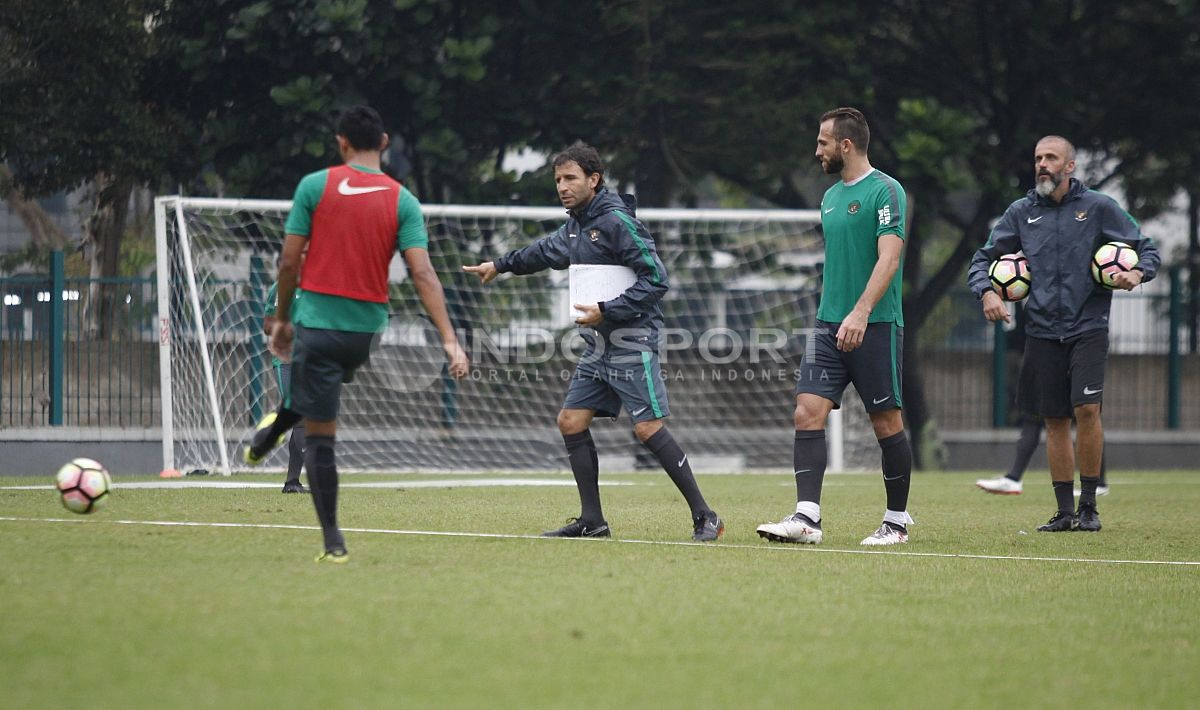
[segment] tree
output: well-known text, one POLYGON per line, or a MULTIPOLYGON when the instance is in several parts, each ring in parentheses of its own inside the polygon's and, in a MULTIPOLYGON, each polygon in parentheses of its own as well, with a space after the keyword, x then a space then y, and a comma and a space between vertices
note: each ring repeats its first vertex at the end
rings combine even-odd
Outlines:
MULTIPOLYGON (((1181 3, 1157 0, 1123 3, 1083 2, 1052 5, 1025 0, 1006 2, 991 0, 964 6, 897 0, 869 6, 871 14, 886 21, 871 23, 871 43, 882 51, 863 55, 877 76, 873 109, 881 117, 881 163, 892 164, 917 199, 913 229, 907 244, 905 390, 910 425, 920 436, 928 421, 915 349, 923 326, 951 288, 960 283, 971 254, 985 240, 989 223, 1032 182, 1032 150, 1038 137, 1054 132, 1071 137, 1079 147, 1112 158, 1114 175, 1130 174, 1141 165, 1118 146, 1147 146, 1144 117, 1166 104, 1176 108, 1156 127, 1175 132, 1196 124, 1194 102, 1189 114, 1170 83, 1176 76, 1195 76, 1179 69, 1195 65, 1196 14, 1181 3), (1180 54, 1162 50, 1174 46, 1180 54)), ((918 463, 927 463, 917 448, 918 463)), ((1146 205, 1134 205, 1135 216, 1146 205)))
POLYGON ((7 164, 20 200, 91 183, 93 210, 84 227, 84 241, 91 249, 92 290, 89 296, 89 330, 98 337, 107 337, 112 301, 98 279, 115 275, 132 187, 182 168, 187 156, 179 150, 186 127, 180 117, 162 109, 160 89, 148 81, 153 72, 155 18, 163 5, 146 0, 69 0, 59 3, 13 0, 0 13, 0 96, 0 161, 7 164))

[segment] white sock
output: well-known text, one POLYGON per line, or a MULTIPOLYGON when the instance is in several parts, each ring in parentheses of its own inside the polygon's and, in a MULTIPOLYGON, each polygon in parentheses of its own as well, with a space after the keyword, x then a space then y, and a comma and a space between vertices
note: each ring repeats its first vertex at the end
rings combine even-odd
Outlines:
POLYGON ((886 510, 882 521, 906 527, 910 524, 916 523, 906 511, 898 511, 886 510))
POLYGON ((814 502, 806 501, 797 502, 796 509, 796 513, 803 514, 815 523, 820 521, 820 505, 814 502))

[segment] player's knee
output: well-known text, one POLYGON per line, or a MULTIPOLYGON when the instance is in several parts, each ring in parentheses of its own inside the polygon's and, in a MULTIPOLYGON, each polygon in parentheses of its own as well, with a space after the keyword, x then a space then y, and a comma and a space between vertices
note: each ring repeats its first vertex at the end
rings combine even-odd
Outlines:
POLYGON ((1045 417, 1045 423, 1048 433, 1060 433, 1065 432, 1069 434, 1072 420, 1068 417, 1045 417))
POLYGON ((1085 404, 1074 407, 1076 423, 1084 425, 1098 423, 1101 417, 1100 408, 1100 404, 1085 404))
POLYGON ((566 435, 579 434, 587 428, 587 423, 584 419, 565 410, 560 410, 557 419, 557 424, 561 434, 566 435))
POLYGON ((824 417, 822 412, 816 411, 803 405, 797 405, 794 411, 794 426, 797 431, 816 430, 824 428, 824 417))
POLYGON ((873 416, 871 419, 874 432, 877 440, 881 440, 895 435, 903 430, 903 420, 899 413, 897 409, 895 416, 873 416))
POLYGON ((663 427, 661 419, 641 422, 635 423, 634 428, 635 434, 643 444, 647 441, 663 427))

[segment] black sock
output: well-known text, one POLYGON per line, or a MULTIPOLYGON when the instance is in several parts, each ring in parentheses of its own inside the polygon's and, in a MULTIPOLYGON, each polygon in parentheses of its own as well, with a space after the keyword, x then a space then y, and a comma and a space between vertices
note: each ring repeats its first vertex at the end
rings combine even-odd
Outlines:
POLYGON ((1108 486, 1106 474, 1106 455, 1102 453, 1100 468, 1099 486, 1107 487, 1108 486))
POLYGON ((598 484, 598 454, 589 429, 582 432, 563 436, 571 468, 575 478, 581 502, 581 510, 580 519, 585 522, 597 524, 604 522, 598 484))
POLYGON ((251 450, 257 455, 261 456, 267 453, 281 436, 304 419, 302 415, 289 409, 281 404, 276 411, 276 420, 266 429, 255 432, 251 440, 251 450))
POLYGON ((823 479, 827 466, 827 455, 826 436, 824 430, 795 431, 793 459, 797 502, 809 501, 819 505, 822 491, 823 479))
POLYGON ((882 454, 882 466, 887 502, 887 511, 906 512, 911 480, 912 460, 911 449, 904 430, 878 441, 882 454))
POLYGON ((337 523, 338 476, 335 457, 335 438, 328 436, 309 436, 304 456, 312 496, 318 519, 322 527, 325 549, 344 548, 344 539, 337 523))
POLYGON ((297 425, 292 430, 288 444, 288 451, 289 455, 287 476, 285 482, 299 482, 301 472, 303 468, 304 461, 305 437, 303 425, 297 425))
POLYGON ((1027 417, 1022 426, 1017 444, 1016 454, 1009 472, 1006 477, 1016 482, 1020 482, 1026 470, 1033 455, 1038 447, 1043 426, 1042 420, 1034 417, 1027 417))
POLYGON ((1069 514, 1073 514, 1075 510, 1074 499, 1074 483, 1071 479, 1070 481, 1055 481, 1052 483, 1059 512, 1069 514))
POLYGON ((1101 479, 1098 477, 1088 477, 1080 475, 1081 493, 1079 499, 1079 505, 1082 506, 1086 505, 1094 507, 1096 503, 1096 489, 1101 479))
POLYGON ((655 456, 662 467, 685 498, 694 520, 700 513, 707 511, 708 507, 695 479, 686 456, 679 445, 665 426, 645 441, 645 445, 655 456))

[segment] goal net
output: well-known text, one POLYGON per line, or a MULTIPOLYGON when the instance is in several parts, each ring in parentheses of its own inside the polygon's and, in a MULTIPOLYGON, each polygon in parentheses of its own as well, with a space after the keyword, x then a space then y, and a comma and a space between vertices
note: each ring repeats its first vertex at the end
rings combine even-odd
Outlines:
MULTIPOLYGON (((562 209, 424 205, 433 263, 441 277, 451 318, 471 359, 471 376, 457 382, 447 376, 437 331, 426 318, 398 254, 391 263, 390 320, 365 367, 343 389, 338 437, 340 469, 383 472, 411 470, 446 471, 563 470, 568 467, 555 420, 582 345, 571 319, 566 271, 548 271, 526 277, 503 276, 485 287, 460 267, 495 258, 556 229, 565 218, 562 209)), ((819 300, 822 245, 817 211, 641 209, 638 214, 650 230, 669 276, 662 361, 671 410, 670 426, 697 470, 787 469, 791 464, 795 374, 819 300)), ((226 474, 243 469, 241 451, 255 422, 278 404, 279 394, 262 330, 266 294, 274 279, 289 201, 160 198, 156 202, 164 467, 226 474)), ((876 467, 879 451, 852 388, 830 426, 831 469, 876 467)), ((606 472, 658 467, 633 435, 627 415, 615 423, 598 419, 592 428, 606 472)), ((286 446, 267 460, 268 469, 286 466, 286 446)))

